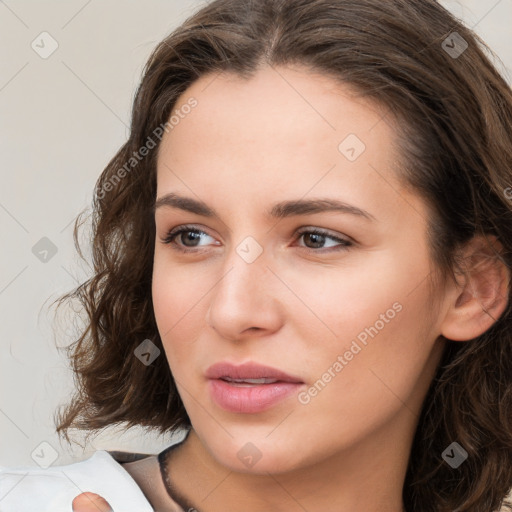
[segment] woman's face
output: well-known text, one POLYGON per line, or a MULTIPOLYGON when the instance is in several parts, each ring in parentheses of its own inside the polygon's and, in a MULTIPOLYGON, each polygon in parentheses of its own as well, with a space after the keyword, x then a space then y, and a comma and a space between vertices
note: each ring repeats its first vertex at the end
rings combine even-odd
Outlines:
POLYGON ((397 158, 393 125, 376 106, 359 99, 346 87, 302 69, 264 67, 248 82, 232 74, 203 76, 182 95, 175 108, 182 114, 162 140, 158 156, 157 201, 172 193, 188 202, 161 201, 155 213, 156 231, 153 283, 154 311, 168 362, 195 431, 215 460, 236 471, 279 472, 305 467, 342 452, 347 461, 364 453, 375 464, 402 449, 412 439, 420 407, 441 355, 440 317, 429 313, 428 277, 432 270, 426 237, 427 209, 422 199, 405 191, 396 180, 397 158), (297 384, 235 384, 207 378, 207 370, 219 361, 239 365, 252 362, 271 367, 296 378, 297 384), (169 231, 182 225, 187 230, 164 243, 169 231), (182 108, 193 97, 197 103, 193 108, 182 108), (345 203, 338 210, 328 206, 330 202, 345 203))

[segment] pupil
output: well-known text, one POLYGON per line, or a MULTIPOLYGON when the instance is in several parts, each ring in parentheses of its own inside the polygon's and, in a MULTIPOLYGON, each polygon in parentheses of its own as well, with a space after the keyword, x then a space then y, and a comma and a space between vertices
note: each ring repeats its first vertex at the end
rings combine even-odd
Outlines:
POLYGON ((310 233, 305 236, 311 240, 313 237, 313 244, 319 245, 321 246, 326 236, 313 233, 310 233), (316 243, 315 241, 315 236, 317 239, 316 243))
MULTIPOLYGON (((187 236, 186 239, 189 240, 195 241, 199 240, 200 236, 199 235, 201 234, 192 231, 188 231, 190 232, 187 232, 187 236)), ((191 244, 194 245, 196 244, 191 244)), ((187 245, 186 243, 185 245, 187 245)))

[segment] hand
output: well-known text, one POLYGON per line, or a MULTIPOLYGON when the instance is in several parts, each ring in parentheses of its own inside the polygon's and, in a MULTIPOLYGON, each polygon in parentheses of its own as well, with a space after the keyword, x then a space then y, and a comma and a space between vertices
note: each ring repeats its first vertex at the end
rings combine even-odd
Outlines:
POLYGON ((73 512, 114 512, 110 506, 102 497, 94 493, 86 492, 79 495, 73 500, 72 504, 72 508, 73 512))

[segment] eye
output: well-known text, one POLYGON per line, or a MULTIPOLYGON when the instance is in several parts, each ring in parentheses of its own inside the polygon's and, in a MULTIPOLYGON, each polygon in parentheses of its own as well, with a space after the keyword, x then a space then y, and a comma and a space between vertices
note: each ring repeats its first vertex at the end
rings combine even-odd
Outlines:
MULTIPOLYGON (((314 252, 326 252, 346 250, 354 244, 350 240, 332 235, 325 231, 315 228, 305 228, 298 232, 297 236, 299 240, 304 238, 306 246, 300 245, 314 252), (331 242, 330 246, 324 246, 329 239, 331 242), (328 249, 321 251, 317 249, 328 249)), ((199 244, 203 235, 213 239, 208 233, 192 226, 179 226, 170 231, 161 241, 165 244, 171 245, 175 249, 184 252, 195 252, 196 249, 208 244, 199 244)))
POLYGON ((165 238, 161 239, 162 243, 172 245, 176 249, 185 252, 192 252, 194 248, 201 247, 198 243, 201 239, 202 234, 212 238, 212 237, 205 232, 196 228, 189 226, 180 226, 170 231, 165 238), (176 239, 181 240, 181 245, 175 242, 176 239))
POLYGON ((354 244, 350 240, 338 237, 316 228, 307 228, 298 232, 298 239, 304 238, 304 241, 313 245, 313 247, 309 247, 306 245, 307 248, 316 252, 327 252, 345 250, 354 244), (315 249, 324 248, 318 246, 324 246, 327 239, 336 242, 333 246, 327 247, 328 251, 315 251, 315 249))

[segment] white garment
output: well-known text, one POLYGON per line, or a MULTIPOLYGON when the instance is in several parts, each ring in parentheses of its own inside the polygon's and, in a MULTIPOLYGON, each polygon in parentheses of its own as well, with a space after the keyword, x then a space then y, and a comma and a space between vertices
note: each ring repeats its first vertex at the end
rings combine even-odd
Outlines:
POLYGON ((72 499, 84 492, 92 492, 98 494, 108 501, 115 512, 153 512, 152 507, 131 475, 105 450, 98 450, 89 458, 80 462, 59 466, 52 466, 46 469, 35 467, 0 467, 0 512, 72 512, 72 499))

